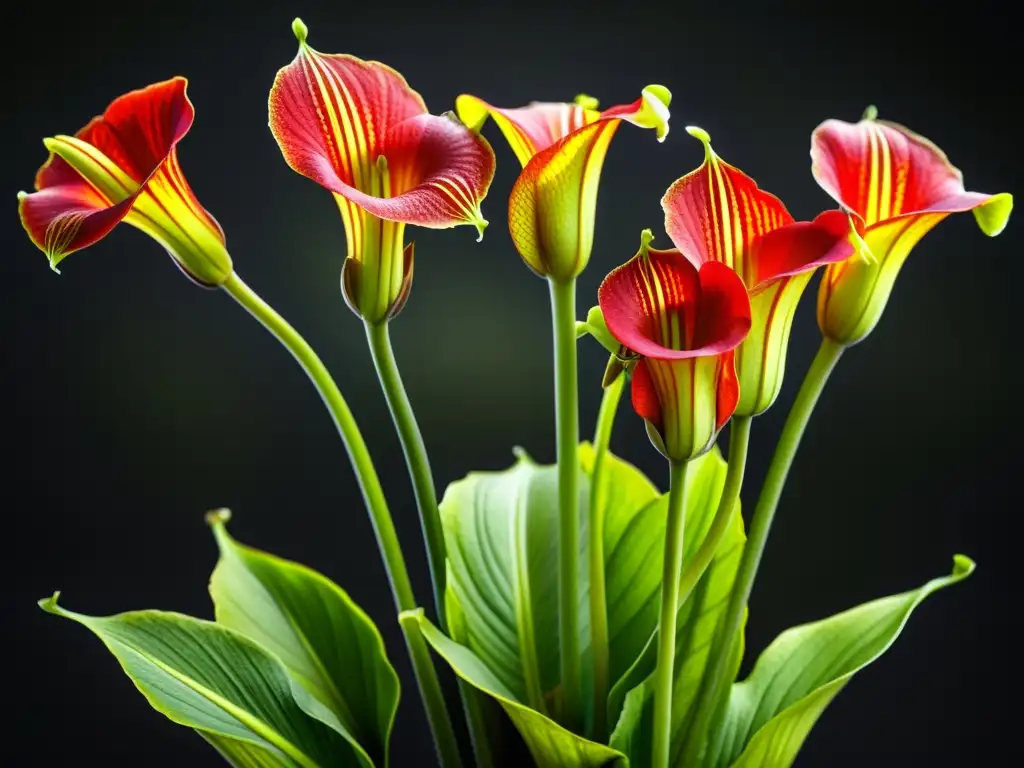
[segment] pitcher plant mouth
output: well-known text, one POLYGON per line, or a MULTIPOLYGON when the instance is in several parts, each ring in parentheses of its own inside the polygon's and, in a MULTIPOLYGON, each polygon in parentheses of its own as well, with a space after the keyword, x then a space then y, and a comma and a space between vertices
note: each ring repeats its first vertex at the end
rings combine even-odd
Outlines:
POLYGON ((59 135, 43 141, 50 155, 35 177, 35 193, 18 193, 20 220, 33 243, 45 253, 54 271, 66 256, 102 240, 121 220, 145 232, 160 243, 186 275, 203 286, 217 286, 232 274, 232 261, 225 247, 225 235, 216 220, 200 205, 185 178, 177 158, 177 145, 190 129, 196 112, 186 93, 187 79, 177 77, 123 95, 73 136, 59 135))
POLYGON ((638 254, 608 275, 598 290, 599 303, 608 332, 631 353, 640 357, 633 367, 631 392, 634 409, 647 423, 653 442, 667 457, 681 462, 697 456, 709 449, 716 436, 735 410, 739 395, 733 352, 746 336, 751 325, 750 302, 743 283, 732 269, 718 262, 706 262, 698 267, 676 250, 651 249, 651 232, 643 231, 638 254))
MULTIPOLYGON (((269 128, 288 168, 320 185, 336 204, 344 235, 323 257, 337 256, 342 299, 359 319, 382 402, 359 418, 390 419, 407 477, 382 475, 356 415, 325 362, 298 330, 236 273, 221 227, 193 194, 177 154, 196 117, 183 76, 122 94, 76 133, 49 135, 32 190, 18 193, 20 223, 56 273, 68 255, 99 242, 122 221, 149 234, 193 282, 227 296, 281 345, 312 385, 340 439, 351 478, 342 481, 341 525, 363 504, 393 605, 366 613, 326 575, 234 540, 227 507, 206 513, 218 556, 207 584, 214 620, 152 609, 96 617, 66 609, 55 594, 38 602, 41 610, 86 628, 103 643, 154 710, 203 737, 229 764, 386 767, 400 699, 399 673, 388 659, 400 632, 437 761, 413 743, 419 762, 449 768, 505 762, 492 715, 507 714, 537 766, 569 768, 792 765, 817 718, 848 681, 890 647, 922 600, 972 574, 974 561, 956 554, 951 574, 781 633, 752 663, 744 659, 749 602, 776 513, 808 488, 785 488, 805 433, 825 453, 842 417, 807 430, 816 407, 844 406, 821 396, 841 359, 876 327, 902 265, 917 242, 949 214, 970 211, 986 236, 1003 232, 1013 207, 1012 195, 968 191, 960 172, 934 143, 868 108, 860 121, 824 120, 810 134, 810 169, 828 207, 797 221, 782 201, 716 152, 707 130, 687 124, 682 147, 693 159, 661 181, 665 246, 646 228, 634 255, 623 249, 589 300, 579 295, 594 244, 602 166, 620 125, 631 124, 648 152, 669 133, 671 92, 650 84, 631 102, 603 109, 594 96, 505 108, 462 92, 451 111, 433 113, 400 72, 381 62, 312 48, 307 25, 293 20, 297 52, 274 76, 267 103, 269 128), (516 159, 506 214, 512 246, 549 292, 551 341, 529 345, 526 355, 548 357, 550 365, 512 366, 525 378, 489 391, 500 400, 474 429, 498 428, 523 407, 510 401, 550 373, 553 398, 547 464, 516 447, 512 466, 471 471, 445 488, 436 484, 452 462, 431 465, 430 445, 450 448, 461 403, 420 426, 414 406, 423 389, 399 367, 409 339, 422 364, 438 366, 438 348, 450 345, 459 359, 443 386, 487 397, 486 344, 515 355, 514 337, 531 326, 498 292, 489 297, 491 318, 470 316, 481 287, 450 260, 433 275, 457 295, 421 307, 410 337, 400 339, 391 324, 411 298, 418 251, 447 237, 405 230, 457 228, 466 245, 488 227, 482 210, 497 164, 484 130, 500 131, 516 159), (802 296, 821 267, 816 309, 821 345, 788 398, 783 391, 789 343, 802 296), (667 471, 660 479, 614 454, 616 421, 628 386, 630 404, 667 471), (744 486, 749 446, 771 460, 756 470, 754 497, 744 486), (421 332, 440 313, 469 335, 421 332), (754 419, 779 402, 787 403, 785 418, 754 419), (405 495, 401 536, 389 504, 405 495), (461 711, 453 709, 445 673, 458 684, 461 711), (410 515, 418 522, 422 541, 408 542, 410 515), (370 613, 398 623, 381 634, 370 613), (409 571, 410 544, 420 573, 409 571)), ((637 155, 610 181, 641 194, 648 159, 637 155)), ((355 358, 332 321, 329 327, 346 380, 358 384, 355 358)), ((279 241, 266 220, 253 218, 258 250, 279 241)), ((285 231, 288 268, 301 267, 298 238, 285 231)), ((119 363, 128 370, 142 359, 129 342, 119 363)), ((899 430, 888 424, 857 429, 888 437, 899 430)), ((262 380, 249 385, 245 403, 268 391, 262 380)), ((297 499, 304 526, 319 512, 297 499)), ((158 382, 162 391, 179 385, 173 371, 158 382)), ((619 224, 625 209, 601 220, 603 229, 619 224)), ((224 459, 210 454, 201 466, 212 472, 224 459)), ((137 547, 150 547, 152 536, 138 529, 137 547)), ((973 260, 961 258, 966 287, 973 260)), ((809 512, 834 512, 827 499, 809 512)))
POLYGON ((384 64, 345 54, 323 54, 307 44, 308 28, 298 19, 292 26, 300 47, 294 60, 278 72, 269 99, 269 126, 289 167, 329 190, 336 199, 346 235, 347 253, 343 266, 342 289, 348 306, 370 324, 394 318, 408 299, 412 275, 412 245, 404 242, 405 225, 442 229, 471 224, 481 240, 487 224, 480 209, 496 170, 493 151, 485 139, 462 123, 452 111, 439 116, 430 115, 420 94, 413 90, 401 74, 384 64))
POLYGON ((289 167, 380 219, 431 228, 446 228, 469 224, 482 233, 486 223, 479 209, 494 176, 494 154, 488 143, 450 112, 440 116, 430 115, 422 98, 397 71, 377 61, 366 61, 347 54, 323 54, 307 43, 308 28, 297 24, 295 30, 300 47, 296 58, 278 72, 269 99, 270 127, 289 167), (383 156, 391 177, 387 193, 374 186, 375 168, 383 156))
POLYGON ((686 131, 702 143, 706 157, 700 167, 673 183, 662 198, 666 230, 679 252, 697 266, 713 262, 729 267, 740 277, 749 292, 751 304, 751 333, 736 351, 736 367, 740 385, 740 401, 735 412, 745 416, 757 415, 771 406, 781 389, 790 329, 797 304, 816 267, 845 260, 853 254, 858 222, 840 210, 822 212, 812 221, 796 222, 779 198, 759 188, 754 180, 722 159, 712 148, 710 135, 699 127, 689 126, 686 131))
POLYGON ((1012 210, 1013 200, 1009 193, 987 194, 965 190, 962 173, 934 143, 899 124, 877 119, 877 110, 870 106, 857 124, 829 118, 813 131, 811 145, 812 173, 820 187, 854 216, 863 232, 861 251, 870 255, 865 259, 851 259, 829 266, 818 290, 818 323, 825 336, 842 345, 852 345, 864 339, 878 323, 901 267, 918 241, 950 214, 971 211, 980 229, 989 237, 1002 233, 1012 210))
POLYGON ((600 174, 613 136, 622 121, 654 130, 659 143, 667 137, 671 94, 664 86, 650 85, 643 89, 640 97, 633 102, 598 111, 596 98, 580 94, 574 103, 534 102, 524 107, 500 108, 467 93, 457 97, 456 108, 461 119, 475 130, 480 130, 490 116, 496 122, 523 168, 513 188, 509 203, 509 229, 514 244, 527 266, 537 275, 563 281, 571 279, 581 273, 588 263, 592 248, 600 174))

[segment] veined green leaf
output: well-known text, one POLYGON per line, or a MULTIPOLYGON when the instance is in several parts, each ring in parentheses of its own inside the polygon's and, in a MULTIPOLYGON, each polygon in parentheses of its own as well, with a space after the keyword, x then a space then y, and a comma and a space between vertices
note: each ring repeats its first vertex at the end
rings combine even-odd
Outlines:
MULTIPOLYGON (((557 595, 558 522, 557 475, 555 466, 540 466, 521 453, 514 467, 501 472, 475 472, 448 487, 440 505, 448 556, 448 588, 461 610, 461 623, 467 645, 493 675, 511 700, 523 703, 545 716, 554 712, 552 697, 559 682, 558 600, 557 595)), ((580 536, 585 542, 587 482, 581 477, 580 536)), ((585 606, 587 578, 586 559, 581 557, 581 606, 585 606)), ((590 629, 588 613, 581 616, 581 642, 585 642, 590 629)))
POLYGON ((226 509, 208 515, 221 555, 210 581, 210 592, 215 604, 217 623, 242 633, 280 658, 291 674, 321 706, 307 707, 307 712, 339 732, 347 740, 364 768, 387 765, 388 741, 399 698, 399 681, 387 657, 381 636, 369 617, 333 582, 309 568, 237 543, 224 527, 230 515, 226 509))
POLYGON ((197 733, 210 743, 225 760, 235 768, 278 768, 282 766, 296 766, 295 762, 282 755, 278 756, 252 744, 220 736, 199 730, 197 733))
POLYGON ((469 649, 446 636, 425 618, 423 610, 402 612, 399 618, 404 627, 421 631, 426 640, 463 680, 494 699, 503 707, 523 737, 539 768, 610 768, 627 765, 624 755, 604 745, 589 741, 567 730, 548 717, 517 700, 515 696, 480 658, 469 649))
POLYGON ((230 761, 241 768, 346 768, 359 765, 350 746, 337 732, 308 714, 297 699, 307 694, 294 684, 281 661, 246 637, 225 627, 179 614, 159 611, 134 611, 106 617, 92 617, 65 610, 57 604, 59 593, 38 603, 46 611, 80 623, 97 635, 120 662, 121 667, 154 708, 176 723, 197 729, 230 761))
POLYGON ((962 580, 971 574, 975 566, 969 558, 957 554, 951 575, 932 580, 915 590, 869 602, 821 621, 792 628, 779 635, 759 658, 749 678, 732 686, 722 723, 717 729, 703 764, 707 766, 730 766, 734 768, 786 768, 792 764, 808 733, 829 703, 854 675, 885 652, 899 635, 915 608, 932 593, 962 580))
MULTIPOLYGON (((457 616, 462 648, 487 669, 505 699, 527 706, 545 718, 555 719, 558 686, 557 553, 558 532, 557 473, 555 466, 541 466, 522 455, 514 466, 502 472, 476 472, 449 486, 440 505, 448 552, 448 601, 451 616, 457 616)), ((635 467, 609 454, 606 475, 608 482, 604 539, 609 620, 609 665, 612 680, 634 674, 609 697, 609 722, 616 722, 627 690, 643 682, 653 669, 654 643, 635 668, 631 667, 650 641, 657 625, 667 498, 635 467)), ((685 615, 679 642, 691 651, 683 680, 702 673, 707 651, 706 642, 732 580, 743 539, 741 518, 738 514, 718 559, 706 575, 699 609, 685 615)), ((726 466, 717 449, 696 460, 688 473, 687 556, 692 556, 710 527, 724 484, 726 466)), ((594 459, 593 447, 581 444, 580 522, 581 550, 580 596, 580 638, 585 690, 591 689, 587 504, 594 459)), ((584 723, 591 723, 592 711, 583 711, 584 723)))
MULTIPOLYGON (((713 636, 732 589, 745 541, 742 516, 737 505, 713 560, 679 610, 676 640, 676 666, 674 674, 672 720, 672 754, 679 755, 694 704, 704 677, 713 636)), ((609 717, 618 719, 610 744, 628 755, 632 765, 641 766, 650 764, 651 730, 653 723, 653 674, 656 662, 656 630, 650 631, 643 650, 614 686, 609 697, 609 717)), ((684 545, 684 563, 688 563, 703 542, 716 514, 724 484, 727 466, 716 448, 699 459, 688 474, 687 494, 684 545)), ((628 550, 650 549, 648 556, 660 582, 647 587, 647 598, 656 626, 666 517, 666 500, 660 499, 647 514, 641 513, 634 522, 634 533, 621 544, 628 550)), ((743 636, 742 626, 739 632, 738 654, 730 661, 733 668, 738 668, 743 636)))
MULTIPOLYGON (((559 670, 558 611, 558 511, 556 466, 541 466, 521 453, 515 466, 501 472, 475 472, 448 487, 440 506, 448 553, 448 602, 458 604, 466 644, 514 697, 544 715, 555 715, 559 670)), ((609 626, 611 674, 618 675, 632 662, 657 623, 657 597, 650 605, 650 592, 658 590, 659 568, 639 547, 621 547, 623 537, 640 540, 633 520, 661 497, 656 487, 636 468, 609 454, 606 478, 608 482, 604 544, 609 564, 609 626)), ((591 687, 589 602, 588 505, 594 457, 593 448, 585 442, 580 448, 581 467, 579 513, 581 547, 579 583, 580 625, 579 646, 584 659, 584 689, 591 687)), ((587 710, 574 716, 589 723, 592 718, 588 700, 587 710)))

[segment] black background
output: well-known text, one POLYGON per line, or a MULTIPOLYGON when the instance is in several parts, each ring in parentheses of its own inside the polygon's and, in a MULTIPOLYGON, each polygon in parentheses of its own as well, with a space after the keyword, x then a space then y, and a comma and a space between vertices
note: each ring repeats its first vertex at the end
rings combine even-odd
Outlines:
MULTIPOLYGON (((153 606, 211 616, 205 583, 216 556, 203 511, 230 505, 236 537, 317 568, 341 583, 379 624, 404 680, 409 678, 384 576, 344 451, 313 389, 287 354, 225 295, 194 288, 147 237, 125 226, 53 274, 18 226, 14 199, 45 158, 42 137, 75 131, 119 93, 177 74, 187 75, 198 118, 178 155, 196 194, 224 226, 238 272, 304 333, 331 368, 355 411, 380 470, 422 601, 429 600, 412 493, 358 323, 341 301, 338 280, 345 243, 331 195, 287 169, 267 128, 266 99, 275 72, 296 54, 290 19, 302 15, 316 49, 382 59, 404 73, 435 113, 448 109, 461 91, 508 106, 591 93, 606 106, 633 100, 646 83, 664 83, 674 92, 672 134, 660 147, 650 132, 621 128, 604 167, 593 258, 578 287, 581 317, 606 272, 634 253, 640 228, 651 227, 666 248, 658 199, 669 183, 701 162, 701 147, 681 129, 694 123, 711 132, 717 152, 783 198, 797 218, 809 218, 830 203, 809 174, 809 133, 825 117, 855 120, 867 104, 936 140, 978 192, 1017 191, 1020 179, 1009 25, 976 4, 962 17, 851 10, 834 16, 643 9, 635 2, 614 11, 419 9, 305 1, 266 10, 215 3, 108 5, 64 11, 36 3, 6 30, 3 184, 10 197, 3 232, 3 297, 8 351, 3 606, 8 737, 4 765, 217 766, 218 758, 198 737, 152 713, 96 638, 35 608, 35 600, 60 587, 66 607, 94 614, 153 606)), ((926 602, 893 649, 840 695, 809 737, 798 766, 1002 765, 1015 741, 1010 713, 1019 683, 1019 569, 1015 371, 1022 244, 1019 219, 991 241, 963 214, 946 221, 914 250, 876 332, 842 359, 805 436, 753 597, 747 644, 751 658, 784 628, 947 573, 954 551, 978 560, 976 576, 926 602)), ((417 231, 416 285, 392 336, 441 489, 471 469, 504 468, 516 443, 541 460, 553 460, 551 360, 547 287, 521 264, 504 227, 504 207, 519 165, 493 125, 487 128, 500 164, 484 213, 493 223, 481 245, 472 230, 417 231)), ((775 409, 755 421, 745 501, 751 507, 782 420, 818 342, 811 287, 798 313, 785 388, 775 409)), ((415 693, 406 685, 393 747, 395 765, 429 765, 427 734, 415 693)), ((664 485, 664 468, 633 413, 622 409, 612 446, 664 485)), ((586 341, 581 354, 583 435, 591 433, 605 353, 586 341)))

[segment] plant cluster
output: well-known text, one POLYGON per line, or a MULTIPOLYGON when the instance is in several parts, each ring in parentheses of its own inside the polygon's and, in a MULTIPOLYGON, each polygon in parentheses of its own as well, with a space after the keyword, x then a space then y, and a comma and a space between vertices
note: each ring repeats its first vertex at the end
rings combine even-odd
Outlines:
MULTIPOLYGON (((435 116, 400 74, 382 63, 313 50, 306 26, 296 18, 297 57, 278 72, 269 99, 269 125, 288 166, 327 189, 337 202, 348 246, 340 277, 344 302, 361 321, 405 456, 420 516, 433 587, 432 622, 416 597, 378 475, 353 413, 325 366, 299 333, 239 278, 218 223, 197 201, 180 166, 176 149, 193 124, 194 110, 180 77, 124 94, 77 133, 45 139, 49 157, 18 205, 24 228, 55 270, 65 257, 100 240, 123 221, 153 236, 192 281, 225 291, 270 331, 308 372, 344 442, 372 521, 440 765, 453 768, 469 757, 482 768, 496 764, 488 708, 500 705, 541 768, 631 765, 637 768, 790 766, 815 720, 854 674, 886 650, 924 597, 969 575, 975 564, 958 554, 951 575, 783 633, 762 652, 747 679, 738 680, 748 599, 791 463, 821 391, 843 353, 875 329, 903 263, 916 243, 950 213, 971 211, 985 235, 999 235, 1011 214, 1012 197, 965 191, 961 174, 932 142, 868 109, 857 123, 826 119, 811 134, 812 176, 838 207, 796 222, 782 202, 716 153, 705 130, 685 128, 704 148, 704 162, 669 186, 661 201, 670 249, 655 249, 651 230, 642 231, 637 253, 606 276, 584 321, 578 319, 575 284, 591 255, 601 166, 614 135, 623 123, 667 138, 671 93, 661 85, 648 85, 632 103, 600 110, 594 98, 502 109, 471 95, 458 96, 454 111, 435 116), (525 264, 550 286, 555 374, 557 464, 542 466, 523 453, 503 472, 473 472, 448 486, 439 503, 427 454, 389 339, 389 327, 410 297, 415 258, 405 227, 487 226, 480 210, 495 171, 495 154, 480 130, 493 118, 523 168, 508 201, 508 231, 525 264), (820 267, 816 317, 823 339, 779 436, 774 456, 746 531, 739 504, 752 421, 774 404, 782 386, 789 335, 798 301, 820 267), (608 448, 613 422, 626 387, 654 447, 669 464, 667 493, 608 448), (605 391, 592 442, 579 442, 577 347, 589 335, 609 354, 604 380, 581 383, 605 391), (455 674, 472 744, 459 745, 437 673, 446 666, 455 674), (715 442, 729 423, 727 460, 715 442)), ((228 762, 241 768, 385 766, 400 685, 376 626, 339 586, 308 568, 243 545, 229 536, 227 509, 207 515, 221 553, 210 582, 216 621, 147 609, 99 618, 70 612, 53 597, 39 602, 43 609, 83 625, 100 637, 153 708, 205 738, 228 762)))

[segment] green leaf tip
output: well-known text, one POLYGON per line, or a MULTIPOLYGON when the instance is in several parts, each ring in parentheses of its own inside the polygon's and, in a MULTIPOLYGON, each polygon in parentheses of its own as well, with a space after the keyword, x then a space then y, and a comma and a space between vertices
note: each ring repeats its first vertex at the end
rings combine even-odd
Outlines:
POLYGON ((584 93, 580 93, 574 98, 574 103, 584 109, 587 110, 595 111, 599 109, 599 99, 584 93))
POLYGON ((291 27, 294 34, 300 45, 305 45, 308 34, 308 28, 304 22, 297 16, 293 21, 291 27))
POLYGON ((955 577, 965 577, 971 575, 976 568, 976 563, 972 559, 965 555, 961 554, 954 554, 953 559, 953 568, 952 575, 955 577))
POLYGON ((867 106, 863 112, 861 120, 873 121, 877 119, 878 115, 878 108, 872 104, 867 106))
POLYGON ((212 527, 225 525, 231 520, 232 514, 230 509, 226 508, 219 508, 208 511, 205 515, 205 522, 212 527))
POLYGON ((55 615, 62 615, 63 610, 59 607, 58 602, 61 594, 60 590, 55 590, 51 596, 41 599, 37 601, 38 606, 45 612, 55 615))
POLYGON ((523 446, 516 445, 512 447, 512 452, 517 460, 517 463, 527 463, 533 465, 537 465, 537 463, 523 446))
POLYGON ((226 525, 231 520, 232 514, 230 509, 226 508, 217 508, 207 512, 204 519, 206 523, 212 530, 219 553, 223 556, 229 553, 234 542, 227 530, 226 525))

